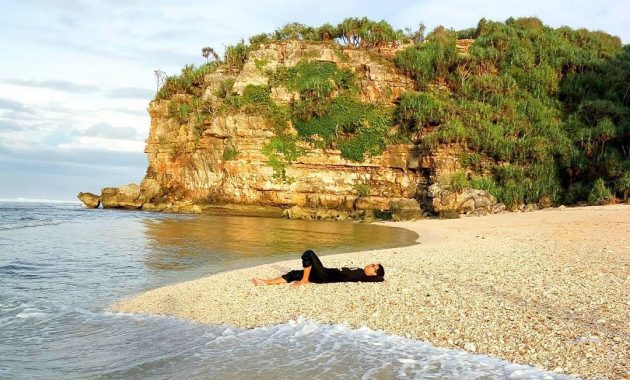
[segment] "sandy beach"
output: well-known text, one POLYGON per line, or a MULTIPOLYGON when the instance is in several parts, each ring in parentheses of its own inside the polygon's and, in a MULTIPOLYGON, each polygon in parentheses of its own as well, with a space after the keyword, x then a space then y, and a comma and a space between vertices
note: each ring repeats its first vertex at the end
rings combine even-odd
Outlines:
POLYGON ((345 323, 354 327, 364 326, 389 333, 429 342, 440 347, 461 349, 568 374, 589 378, 630 379, 630 205, 614 205, 601 207, 557 208, 525 213, 514 213, 446 220, 431 219, 385 224, 415 231, 420 236, 416 245, 401 248, 327 256, 322 259, 325 266, 362 266, 379 260, 386 269, 386 282, 291 286, 253 286, 251 277, 276 277, 291 269, 301 268, 298 251, 295 260, 281 262, 213 275, 197 280, 151 290, 111 305, 112 311, 169 315, 210 324, 227 324, 250 328, 286 322, 299 316, 325 323, 345 323))

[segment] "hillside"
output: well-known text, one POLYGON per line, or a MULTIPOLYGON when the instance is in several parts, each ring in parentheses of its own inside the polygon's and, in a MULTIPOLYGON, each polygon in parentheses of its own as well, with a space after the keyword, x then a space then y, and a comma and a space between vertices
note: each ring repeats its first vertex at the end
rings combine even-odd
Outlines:
POLYGON ((280 213, 293 218, 355 218, 392 217, 399 219, 418 217, 424 212, 494 212, 500 210, 585 202, 598 204, 626 198, 630 185, 630 47, 604 32, 547 27, 537 18, 525 18, 496 22, 481 20, 476 28, 459 31, 437 28, 425 37, 422 28, 415 32, 394 30, 388 23, 349 18, 336 26, 327 24, 316 29, 295 23, 227 48, 222 60, 209 47, 202 50, 209 62, 199 67, 186 66, 179 75, 167 77, 149 108, 152 120, 146 150, 150 164, 141 186, 126 192, 134 199, 125 206, 150 210, 199 211, 219 206, 251 212, 280 213))

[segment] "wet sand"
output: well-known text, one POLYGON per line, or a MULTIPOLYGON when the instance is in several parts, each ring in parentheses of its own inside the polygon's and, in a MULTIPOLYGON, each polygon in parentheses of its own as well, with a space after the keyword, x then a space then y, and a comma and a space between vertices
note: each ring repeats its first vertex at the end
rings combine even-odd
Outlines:
POLYGON ((325 266, 362 266, 379 260, 386 269, 386 282, 292 286, 253 286, 251 277, 274 277, 301 266, 299 259, 286 261, 212 275, 201 279, 155 289, 118 302, 110 307, 112 311, 170 315, 204 323, 227 324, 250 328, 286 322, 301 316, 324 323, 346 323, 352 326, 365 326, 393 334, 430 342, 441 347, 463 349, 545 369, 590 378, 630 379, 630 205, 550 209, 527 213, 513 213, 448 220, 426 220, 385 224, 409 229, 419 234, 418 244, 401 248, 327 256, 322 259, 325 266))

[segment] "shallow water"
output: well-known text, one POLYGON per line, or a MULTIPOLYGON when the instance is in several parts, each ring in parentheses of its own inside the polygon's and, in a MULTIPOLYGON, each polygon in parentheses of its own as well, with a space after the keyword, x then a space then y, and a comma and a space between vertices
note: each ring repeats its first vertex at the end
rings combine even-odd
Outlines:
POLYGON ((460 351, 437 349, 426 343, 391 336, 365 328, 354 330, 341 325, 324 325, 302 320, 262 329, 246 330, 225 326, 202 325, 171 318, 109 313, 104 311, 105 306, 121 297, 151 288, 226 270, 296 257, 308 247, 322 254, 356 251, 412 244, 418 236, 408 231, 380 226, 349 223, 293 221, 261 218, 170 215, 108 210, 87 210, 76 204, 35 204, 0 202, 0 378, 250 378, 383 378, 565 378, 486 357, 466 354, 460 351))

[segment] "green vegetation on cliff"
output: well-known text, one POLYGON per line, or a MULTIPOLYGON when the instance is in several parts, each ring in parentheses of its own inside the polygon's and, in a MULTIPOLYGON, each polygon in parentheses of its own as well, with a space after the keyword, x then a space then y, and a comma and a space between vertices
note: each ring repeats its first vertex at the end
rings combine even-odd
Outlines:
POLYGON ((509 206, 535 202, 543 197, 571 203, 582 200, 601 202, 606 196, 594 197, 588 194, 605 194, 602 188, 613 188, 630 170, 629 142, 630 122, 628 87, 630 72, 630 46, 622 46, 618 38, 599 32, 546 27, 537 18, 509 19, 504 23, 481 20, 475 32, 467 31, 475 41, 467 54, 457 55, 456 32, 440 29, 429 35, 425 43, 407 48, 396 56, 395 64, 416 80, 422 92, 402 95, 399 108, 399 121, 410 129, 420 129, 433 125, 437 127, 425 137, 423 142, 431 147, 447 143, 457 143, 487 158, 480 168, 477 161, 468 165, 469 175, 476 185, 491 191, 509 206), (445 90, 435 90, 434 83, 441 83, 445 90))
MULTIPOLYGON (((388 143, 414 142, 430 150, 449 144, 461 150, 462 170, 453 174, 451 184, 454 189, 469 187, 489 190, 510 208, 527 202, 603 203, 617 195, 626 199, 630 185, 630 45, 623 46, 618 38, 602 32, 547 27, 537 18, 508 19, 505 23, 481 20, 475 28, 458 31, 438 27, 424 39, 422 25, 417 32, 396 30, 384 21, 377 22, 362 18, 350 18, 337 25, 326 24, 316 28, 294 23, 267 34, 258 35, 227 48, 223 61, 214 60, 199 67, 186 66, 180 75, 167 78, 155 100, 169 100, 176 94, 190 94, 195 100, 203 94, 205 75, 219 69, 237 71, 248 62, 250 53, 264 44, 288 40, 298 40, 330 45, 343 57, 343 49, 364 49, 416 81, 415 91, 404 92, 395 103, 367 103, 360 100, 360 78, 355 70, 305 57, 293 67, 283 67, 267 72, 269 85, 246 87, 240 96, 232 91, 233 80, 225 80, 215 94, 223 101, 223 110, 235 110, 265 116, 277 134, 263 149, 278 179, 286 180, 286 167, 301 154, 295 143, 302 141, 321 147, 339 149, 343 157, 357 162, 380 153, 388 143), (299 95, 287 104, 277 104, 272 100, 271 89, 281 87, 299 95), (395 57, 377 52, 381 47, 399 47, 395 57), (458 39, 473 39, 468 49, 458 48, 458 39)), ((205 113, 219 112, 202 101, 187 103, 177 101, 171 113, 181 122, 194 116, 202 123, 205 113)), ((256 60, 256 69, 262 72, 267 64, 266 60, 256 60)))
POLYGON ((366 155, 373 155, 381 153, 387 141, 386 136, 393 123, 391 118, 392 108, 359 101, 355 75, 351 70, 338 68, 334 63, 302 60, 294 67, 277 70, 270 85, 284 85, 288 90, 298 92, 300 98, 291 105, 290 114, 292 124, 298 132, 298 137, 320 147, 337 147, 345 158, 356 161, 363 161, 366 155))

